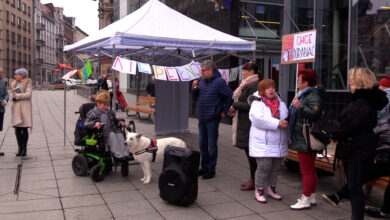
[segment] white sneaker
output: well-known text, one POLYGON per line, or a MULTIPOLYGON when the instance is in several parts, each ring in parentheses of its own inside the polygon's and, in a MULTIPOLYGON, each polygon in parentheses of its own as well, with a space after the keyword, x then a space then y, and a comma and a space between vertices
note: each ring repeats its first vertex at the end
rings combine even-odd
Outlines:
POLYGON ((305 195, 302 195, 301 198, 297 199, 298 202, 295 204, 290 206, 291 209, 296 210, 309 209, 311 207, 310 202, 310 197, 306 197, 305 195))
POLYGON ((317 205, 316 200, 316 193, 312 193, 309 198, 311 206, 316 206, 317 205))

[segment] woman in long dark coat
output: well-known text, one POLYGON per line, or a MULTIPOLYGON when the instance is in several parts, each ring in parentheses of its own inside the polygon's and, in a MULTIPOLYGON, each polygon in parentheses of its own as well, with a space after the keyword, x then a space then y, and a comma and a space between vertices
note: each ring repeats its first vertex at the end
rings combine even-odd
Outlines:
POLYGON ((252 63, 246 63, 243 67, 243 80, 238 88, 234 91, 233 96, 234 102, 230 110, 230 115, 234 116, 233 121, 233 145, 239 148, 244 150, 248 159, 249 164, 250 168, 250 179, 246 182, 241 184, 241 190, 245 191, 254 189, 254 177, 257 167, 256 163, 256 159, 249 156, 249 151, 248 147, 250 127, 251 127, 251 122, 249 119, 249 114, 250 106, 247 100, 249 95, 250 96, 257 91, 258 84, 263 77, 258 73, 258 68, 257 64, 250 62, 252 63))

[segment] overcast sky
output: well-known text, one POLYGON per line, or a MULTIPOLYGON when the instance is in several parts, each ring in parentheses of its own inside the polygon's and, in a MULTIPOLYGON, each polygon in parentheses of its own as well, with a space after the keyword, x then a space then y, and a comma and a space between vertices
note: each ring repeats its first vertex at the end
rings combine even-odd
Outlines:
POLYGON ((57 7, 64 7, 64 15, 71 17, 76 17, 76 26, 77 26, 89 35, 99 30, 98 11, 98 1, 88 0, 41 0, 41 4, 52 3, 57 7))

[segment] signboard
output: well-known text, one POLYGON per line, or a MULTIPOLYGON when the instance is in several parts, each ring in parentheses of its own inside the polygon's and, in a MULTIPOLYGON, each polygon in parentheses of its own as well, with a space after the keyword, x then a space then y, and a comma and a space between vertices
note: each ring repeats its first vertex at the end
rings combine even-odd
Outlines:
POLYGON ((60 73, 60 68, 59 67, 55 67, 55 71, 56 73, 60 73))
POLYGON ((120 72, 135 75, 136 73, 136 61, 134 61, 119 57, 120 56, 117 56, 113 64, 112 69, 116 70, 120 72))
POLYGON ((284 35, 282 41, 282 45, 281 64, 303 63, 306 62, 315 62, 315 54, 316 34, 316 30, 306 31, 288 35, 284 35))

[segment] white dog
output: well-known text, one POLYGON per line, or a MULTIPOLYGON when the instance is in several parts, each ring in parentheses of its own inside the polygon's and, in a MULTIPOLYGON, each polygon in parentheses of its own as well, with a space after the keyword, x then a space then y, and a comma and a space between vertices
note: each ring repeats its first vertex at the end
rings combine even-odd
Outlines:
MULTIPOLYGON (((144 173, 144 177, 139 180, 146 184, 150 184, 152 172, 151 168, 151 164, 153 160, 153 154, 144 150, 151 146, 151 139, 142 136, 142 133, 136 134, 138 133, 133 133, 126 131, 126 142, 130 152, 133 154, 135 160, 139 162, 144 173)), ((171 137, 167 138, 157 139, 156 142, 157 151, 155 156, 156 162, 163 162, 164 150, 168 145, 183 148, 187 148, 185 142, 177 138, 171 137)))

